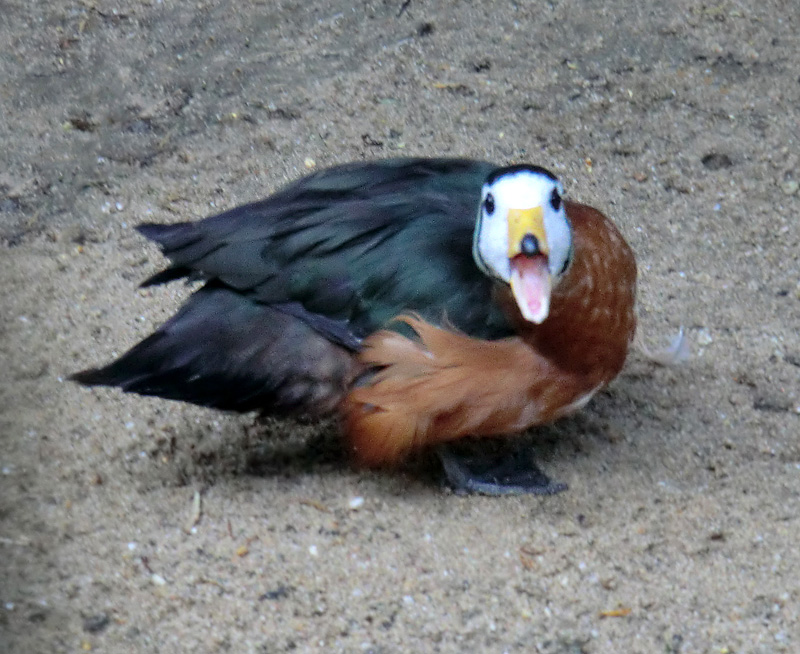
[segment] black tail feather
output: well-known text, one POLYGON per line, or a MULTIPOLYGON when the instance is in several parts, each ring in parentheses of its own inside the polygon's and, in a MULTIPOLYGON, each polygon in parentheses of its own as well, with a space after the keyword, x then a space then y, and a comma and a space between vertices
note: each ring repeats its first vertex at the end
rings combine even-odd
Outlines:
POLYGON ((197 223, 187 222, 170 224, 144 223, 136 226, 136 230, 148 239, 158 243, 165 252, 167 252, 193 244, 201 240, 202 234, 197 231, 197 223))
POLYGON ((352 356, 346 349, 329 341, 300 319, 270 306, 259 304, 221 285, 209 284, 194 294, 179 312, 152 334, 108 366, 81 371, 70 378, 86 386, 115 386, 125 391, 184 401, 204 406, 237 411, 265 410, 277 414, 301 413, 320 414, 332 409, 346 391, 353 374, 352 356))
POLYGON ((172 267, 161 271, 145 279, 140 285, 141 288, 145 288, 151 286, 158 285, 166 283, 189 276, 193 272, 190 268, 182 267, 172 267))

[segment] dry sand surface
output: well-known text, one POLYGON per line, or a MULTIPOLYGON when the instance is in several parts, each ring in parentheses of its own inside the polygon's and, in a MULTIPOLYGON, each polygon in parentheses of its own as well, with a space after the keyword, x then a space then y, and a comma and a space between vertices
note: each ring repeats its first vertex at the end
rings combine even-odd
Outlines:
POLYGON ((799 252, 800 6, 793 0, 475 2, 422 0, 209 2, 81 0, 51 3, 3 0, 0 21, 0 281, 0 650, 11 652, 708 652, 800 652, 800 271, 799 252), (571 488, 556 497, 460 497, 441 488, 430 464, 393 472, 354 471, 341 454, 333 426, 255 420, 107 390, 88 391, 64 380, 70 372, 109 360, 166 318, 189 291, 180 284, 139 292, 136 284, 164 264, 158 250, 131 230, 137 222, 192 220, 256 199, 316 167, 352 160, 408 155, 459 156, 540 163, 560 174, 571 197, 600 207, 613 217, 638 253, 642 336, 650 346, 661 346, 685 324, 694 355, 685 365, 660 369, 634 353, 623 375, 576 417, 533 432, 545 470, 571 488))

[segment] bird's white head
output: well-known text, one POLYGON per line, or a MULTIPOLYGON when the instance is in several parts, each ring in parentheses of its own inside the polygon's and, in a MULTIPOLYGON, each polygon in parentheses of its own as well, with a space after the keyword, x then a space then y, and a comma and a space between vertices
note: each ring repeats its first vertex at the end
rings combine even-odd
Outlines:
POLYGON ((482 188, 481 202, 474 236, 473 253, 477 265, 488 275, 510 285, 521 314, 527 320, 539 325, 549 316, 551 290, 568 268, 572 252, 572 236, 564 205, 562 185, 554 175, 545 169, 531 165, 518 165, 499 169, 490 174, 482 188))

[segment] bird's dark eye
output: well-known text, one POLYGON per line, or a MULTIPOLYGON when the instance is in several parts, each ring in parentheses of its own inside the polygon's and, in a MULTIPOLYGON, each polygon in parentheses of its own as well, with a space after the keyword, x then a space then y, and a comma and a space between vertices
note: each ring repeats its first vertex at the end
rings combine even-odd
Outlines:
POLYGON ((484 201, 484 208, 488 216, 490 216, 494 213, 495 209, 495 203, 493 195, 490 192, 486 197, 484 201))
POLYGON ((560 208, 562 203, 562 199, 557 189, 553 189, 551 194, 550 201, 552 208, 557 212, 560 208))
POLYGON ((572 258, 572 248, 570 248, 567 258, 566 258, 561 270, 558 275, 562 275, 566 272, 570 265, 572 258))

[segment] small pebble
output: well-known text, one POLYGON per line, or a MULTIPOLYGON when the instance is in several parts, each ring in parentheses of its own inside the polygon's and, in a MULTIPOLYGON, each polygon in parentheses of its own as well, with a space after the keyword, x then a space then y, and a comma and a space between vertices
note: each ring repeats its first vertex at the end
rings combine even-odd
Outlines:
POLYGON ((304 160, 304 164, 306 168, 311 169, 315 168, 316 167, 316 163, 314 159, 309 157, 308 157, 304 160))
POLYGON ((782 182, 781 187, 782 192, 786 195, 793 195, 797 193, 800 186, 797 181, 793 180, 782 182))
POLYGON ((708 345, 712 343, 713 339, 708 329, 703 328, 698 332, 697 339, 697 343, 700 345, 708 345))
POLYGON ((104 613, 98 614, 85 618, 83 622, 83 630, 90 633, 98 633, 104 630, 108 625, 110 621, 108 614, 104 613))
POLYGON ((310 545, 308 549, 310 555, 314 557, 318 557, 318 549, 316 545, 310 545))
POLYGON ((159 586, 163 586, 167 584, 167 583, 166 579, 162 576, 158 574, 154 573, 151 577, 152 582, 156 585, 159 586))
POLYGON ((364 504, 364 498, 360 496, 356 496, 349 500, 348 505, 351 510, 357 510, 361 508, 364 504))

